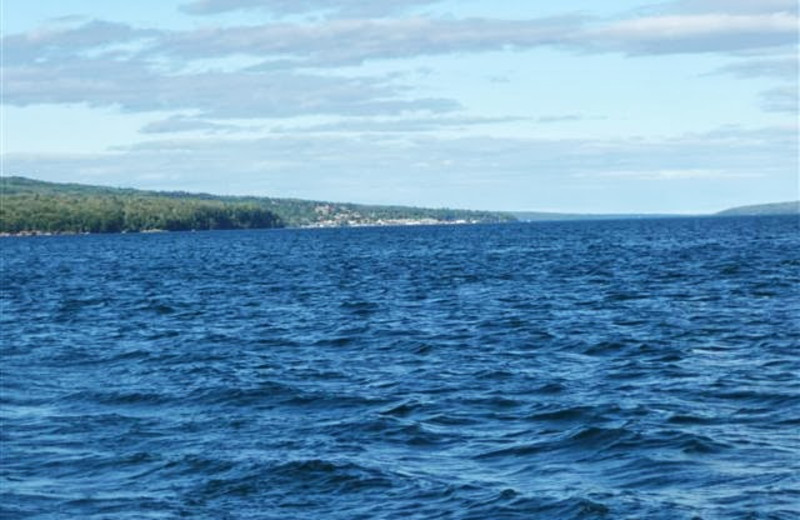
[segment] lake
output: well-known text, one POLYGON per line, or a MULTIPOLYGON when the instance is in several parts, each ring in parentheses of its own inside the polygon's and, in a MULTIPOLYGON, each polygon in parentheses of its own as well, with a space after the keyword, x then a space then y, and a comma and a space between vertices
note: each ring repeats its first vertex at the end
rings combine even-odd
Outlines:
POLYGON ((2 361, 0 515, 5 519, 529 519, 637 518, 658 519, 795 519, 800 511, 800 224, 796 217, 696 218, 462 226, 249 231, 2 238, 2 361))

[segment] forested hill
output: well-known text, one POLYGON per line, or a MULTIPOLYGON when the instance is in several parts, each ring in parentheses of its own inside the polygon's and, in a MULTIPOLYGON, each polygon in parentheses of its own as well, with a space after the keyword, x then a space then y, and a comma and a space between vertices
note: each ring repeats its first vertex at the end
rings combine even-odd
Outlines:
POLYGON ((246 229, 280 227, 333 227, 337 226, 499 222, 515 220, 511 216, 499 213, 460 210, 415 208, 395 206, 374 206, 274 198, 222 196, 181 192, 163 192, 74 184, 49 183, 22 177, 0 177, 0 234, 36 233, 131 232, 154 230, 176 231, 181 230, 246 229))
POLYGON ((747 216, 770 215, 795 215, 800 214, 800 201, 792 201, 790 202, 775 203, 743 206, 728 209, 715 214, 721 216, 747 216))

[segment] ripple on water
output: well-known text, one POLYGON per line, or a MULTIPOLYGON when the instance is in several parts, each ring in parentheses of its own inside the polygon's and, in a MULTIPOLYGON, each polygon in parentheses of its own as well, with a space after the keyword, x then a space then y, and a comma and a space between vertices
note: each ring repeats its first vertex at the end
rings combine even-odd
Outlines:
POLYGON ((795 432, 800 425, 799 330, 800 235, 796 219, 685 219, 458 227, 186 233, 3 239, 2 350, 0 518, 392 519, 643 518, 653 519, 794 518, 800 513, 800 449, 795 432))

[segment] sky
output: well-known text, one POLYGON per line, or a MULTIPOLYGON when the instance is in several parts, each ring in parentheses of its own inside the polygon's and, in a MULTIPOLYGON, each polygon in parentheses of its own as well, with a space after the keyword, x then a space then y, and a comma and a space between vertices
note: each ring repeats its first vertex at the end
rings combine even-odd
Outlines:
POLYGON ((50 181, 155 189, 454 208, 602 213, 705 213, 740 205, 798 199, 798 5, 796 0, 443 0, 139 0, 135 2, 83 0, 2 0, 1 137, 2 175, 19 175, 50 181))

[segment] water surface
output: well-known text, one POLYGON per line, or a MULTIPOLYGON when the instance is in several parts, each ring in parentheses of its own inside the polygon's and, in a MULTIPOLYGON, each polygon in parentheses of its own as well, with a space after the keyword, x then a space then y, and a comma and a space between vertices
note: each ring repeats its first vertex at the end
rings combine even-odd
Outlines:
POLYGON ((9 238, 2 240, 2 454, 0 510, 1 518, 375 519, 647 518, 652 519, 788 519, 800 516, 800 236, 797 218, 658 219, 654 220, 452 227, 224 232, 9 238))

